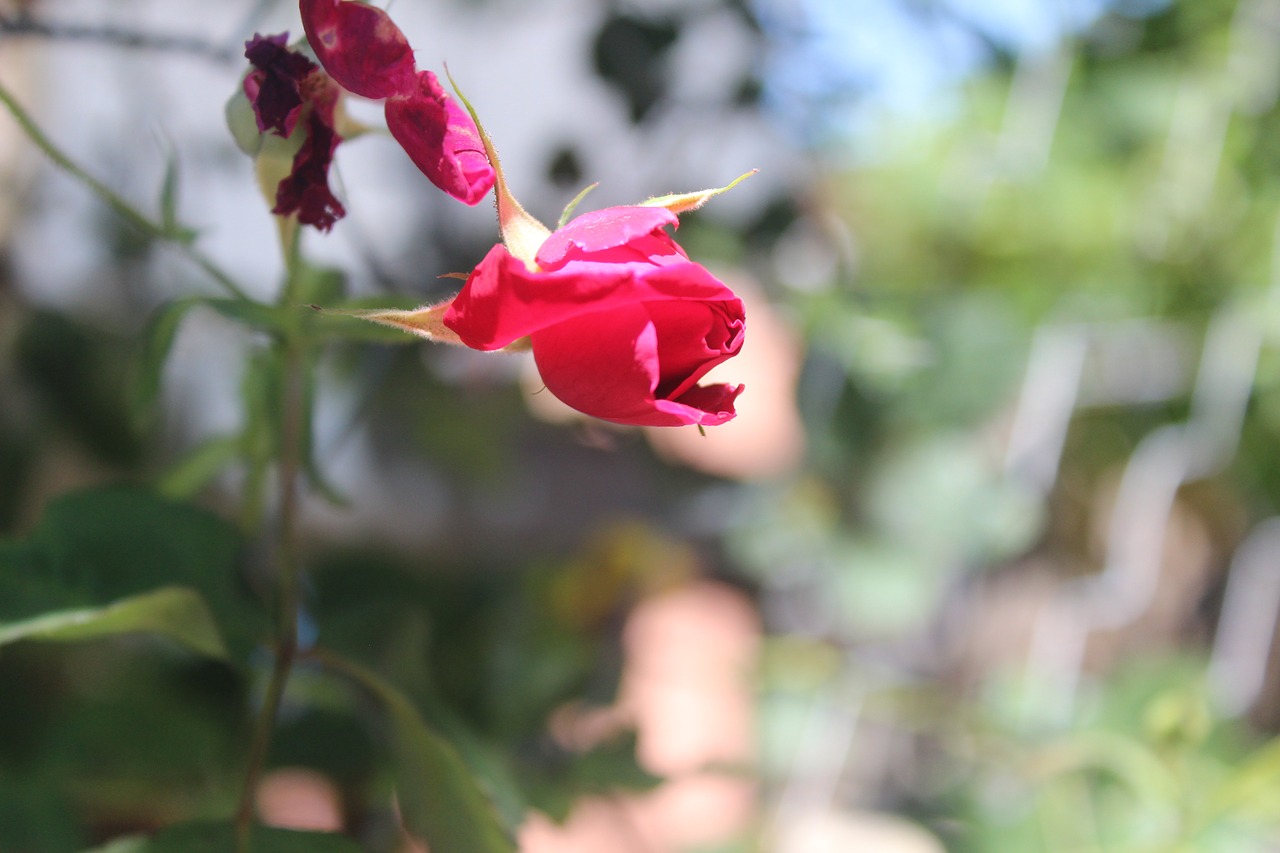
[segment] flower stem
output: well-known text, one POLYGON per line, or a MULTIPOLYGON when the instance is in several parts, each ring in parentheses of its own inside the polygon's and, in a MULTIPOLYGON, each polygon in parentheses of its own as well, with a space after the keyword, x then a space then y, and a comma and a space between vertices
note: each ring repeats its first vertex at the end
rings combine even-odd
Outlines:
MULTIPOLYGON (((235 823, 236 853, 248 853, 255 812, 255 795, 267 758, 278 713, 292 668, 298 653, 298 617, 300 589, 297 521, 299 494, 298 482, 302 465, 305 418, 304 343, 296 328, 290 327, 276 342, 281 365, 282 399, 280 412, 278 468, 278 528, 275 552, 278 576, 275 655, 271 673, 255 725, 235 823)), ((286 246, 289 274, 281 298, 285 302, 295 294, 297 279, 297 236, 286 246)))
POLYGON ((181 235, 147 217, 112 189, 96 179, 56 146, 4 85, 0 83, 0 100, 32 142, 61 169, 81 183, 118 215, 147 236, 176 246, 179 252, 200 268, 234 297, 247 301, 249 298, 243 288, 214 262, 181 235))

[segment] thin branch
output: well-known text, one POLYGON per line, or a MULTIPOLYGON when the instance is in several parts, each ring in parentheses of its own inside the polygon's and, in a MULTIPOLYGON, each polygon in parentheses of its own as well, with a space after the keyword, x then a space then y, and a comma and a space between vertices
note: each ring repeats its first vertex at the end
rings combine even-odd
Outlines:
POLYGON ((93 26, 71 23, 54 23, 38 20, 25 11, 14 14, 0 13, 0 36, 41 38, 62 41, 86 41, 134 50, 139 49, 195 56, 223 64, 231 64, 239 58, 239 53, 231 48, 214 44, 200 37, 142 32, 122 29, 111 25, 93 26))
MULTIPOLYGON (((298 653, 298 612, 300 605, 300 573, 297 522, 300 495, 298 483, 303 464, 306 421, 305 372, 307 368, 303 344, 295 325, 275 342, 281 365, 282 387, 279 429, 278 484, 278 532, 275 550, 275 561, 278 574, 276 648, 271 675, 255 727, 235 823, 236 853, 249 853, 249 843, 255 811, 255 795, 268 755, 279 710, 291 671, 298 653)), ((280 301, 286 305, 295 297, 299 282, 298 235, 296 231, 286 242, 287 280, 280 301)))
POLYGON ((55 145, 4 85, 0 82, 0 101, 8 110, 32 142, 61 169, 82 184, 123 219, 147 236, 175 246, 178 251, 203 270, 229 293, 239 299, 248 301, 249 297, 242 287, 205 254, 196 248, 181 235, 149 218, 109 187, 92 176, 55 145))

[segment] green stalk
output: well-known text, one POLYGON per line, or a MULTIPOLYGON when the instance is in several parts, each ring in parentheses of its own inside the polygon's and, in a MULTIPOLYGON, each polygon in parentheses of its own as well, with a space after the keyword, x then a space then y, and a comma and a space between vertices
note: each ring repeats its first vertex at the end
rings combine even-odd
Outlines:
POLYGON ((231 296, 248 301, 249 297, 242 287, 206 255, 169 229, 147 217, 113 190, 92 176, 55 145, 7 88, 0 84, 0 99, 31 141, 58 167, 81 183, 117 214, 147 236, 176 246, 180 252, 222 286, 231 296))
MULTIPOLYGON (((235 819, 236 853, 250 853, 250 838, 255 815, 255 795, 267 759, 280 706, 298 650, 297 638, 300 589, 297 520, 299 493, 298 482, 302 467, 305 390, 304 368, 305 344, 299 327, 292 325, 277 339, 276 348, 281 362, 282 392, 278 465, 278 529, 275 561, 278 573, 276 642, 273 666, 250 745, 249 757, 235 819)), ((285 305, 295 298, 298 285, 298 233, 296 229, 285 242, 287 278, 279 300, 285 305)))

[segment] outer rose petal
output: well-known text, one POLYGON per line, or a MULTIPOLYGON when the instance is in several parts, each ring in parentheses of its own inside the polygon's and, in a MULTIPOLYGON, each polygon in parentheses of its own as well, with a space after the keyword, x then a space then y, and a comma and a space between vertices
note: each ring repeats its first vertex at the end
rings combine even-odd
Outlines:
POLYGON ((591 416, 617 423, 648 426, 715 425, 734 418, 733 401, 743 388, 722 385, 692 388, 673 398, 660 398, 656 393, 664 367, 661 363, 662 340, 666 335, 643 305, 637 305, 572 320, 535 333, 531 338, 535 360, 549 391, 570 406, 591 416))
POLYGON ((675 252, 683 253, 661 229, 665 226, 678 224, 678 217, 663 207, 619 206, 582 214, 554 232, 538 249, 536 260, 542 269, 560 268, 573 255, 591 254, 625 246, 647 235, 661 235, 675 252))
POLYGON ((375 7, 346 0, 300 0, 300 12, 308 41, 326 71, 345 89, 363 97, 381 99, 414 89, 415 63, 411 47, 403 34, 384 11, 375 7))
POLYGON ((529 271, 523 262, 511 256, 504 246, 497 244, 475 268, 442 320, 470 347, 483 350, 498 349, 539 330, 587 314, 595 314, 648 301, 679 300, 719 301, 741 305, 734 293, 699 264, 688 261, 661 267, 641 262, 633 264, 573 264, 561 270, 548 272, 529 271))
POLYGON ((388 128, 418 168, 438 187, 453 197, 470 205, 478 203, 494 184, 495 173, 486 156, 476 127, 469 114, 448 97, 431 71, 420 71, 417 76, 411 91, 389 98, 385 107, 388 128))
POLYGON ((446 95, 445 105, 449 115, 445 140, 446 153, 451 154, 466 184, 475 195, 476 201, 483 197, 494 184, 496 179, 495 169, 491 164, 480 137, 480 132, 470 114, 455 100, 446 95))
POLYGON ((658 359, 660 367, 659 379, 655 392, 658 397, 677 399, 694 387, 701 378, 716 365, 737 354, 742 347, 744 335, 744 314, 741 302, 670 300, 642 303, 658 333, 658 359))

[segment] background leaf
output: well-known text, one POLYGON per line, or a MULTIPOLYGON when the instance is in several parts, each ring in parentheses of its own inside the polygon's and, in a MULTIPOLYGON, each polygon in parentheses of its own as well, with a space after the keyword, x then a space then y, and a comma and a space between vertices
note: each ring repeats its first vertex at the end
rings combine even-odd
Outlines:
POLYGON ((164 367, 181 323, 192 309, 202 303, 202 299, 188 298, 165 303, 153 313, 142 335, 143 346, 134 383, 134 404, 135 416, 144 421, 150 414, 158 397, 164 367))
MULTIPOLYGON (((145 598, 111 614, 98 614, 119 624, 160 617, 183 600, 169 595, 149 600, 144 597, 162 588, 183 586, 203 600, 216 619, 235 658, 244 656, 265 632, 265 618, 239 579, 239 535, 222 519, 192 506, 168 500, 146 490, 127 487, 111 487, 71 494, 52 502, 41 522, 25 541, 0 543, 0 623, 23 623, 53 614, 51 624, 67 627, 71 621, 135 595, 145 598)), ((210 649, 209 633, 196 628, 195 643, 210 649)))
POLYGON ((387 713, 398 803, 406 829, 428 843, 433 850, 479 853, 514 853, 516 847, 513 839, 503 827, 493 803, 477 784, 462 758, 450 743, 428 727, 410 701, 397 689, 370 670, 329 652, 317 652, 316 656, 332 669, 346 676, 376 698, 387 713))
POLYGON ((226 658, 226 648, 207 608, 197 592, 186 588, 170 587, 126 598, 100 608, 86 608, 58 611, 11 623, 0 623, 0 645, 26 639, 61 641, 73 641, 140 632, 156 633, 170 638, 196 652, 210 657, 226 658))
MULTIPOLYGON (((131 837, 114 841, 86 853, 230 853, 234 850, 235 828, 230 822, 202 822, 187 823, 167 828, 149 839, 131 837)), ((252 853, 360 853, 361 849, 354 841, 334 833, 307 832, 255 826, 251 835, 252 853)))

